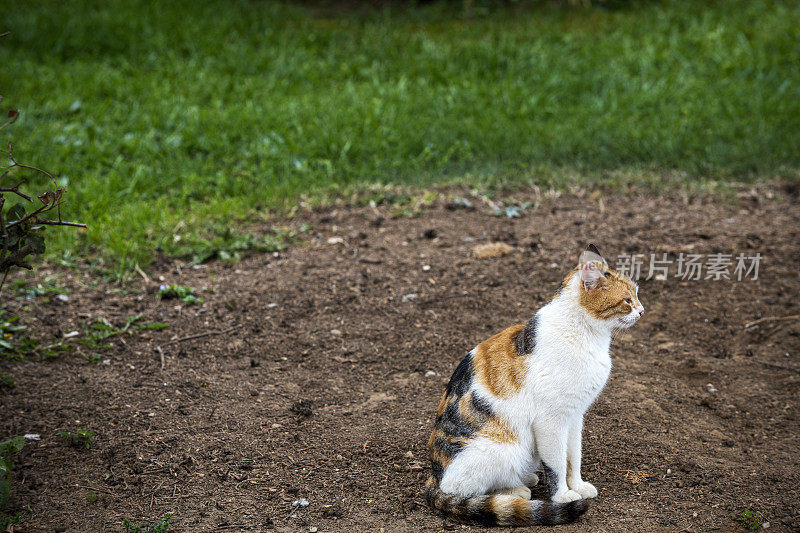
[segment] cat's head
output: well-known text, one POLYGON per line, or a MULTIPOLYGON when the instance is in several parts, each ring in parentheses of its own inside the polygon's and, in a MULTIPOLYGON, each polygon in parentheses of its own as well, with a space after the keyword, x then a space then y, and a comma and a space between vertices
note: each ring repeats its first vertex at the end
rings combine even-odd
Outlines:
POLYGON ((632 281, 626 276, 610 268, 607 262, 603 259, 598 250, 592 243, 580 256, 577 272, 580 305, 590 316, 605 323, 612 328, 626 328, 631 326, 644 314, 644 308, 638 298, 638 285, 632 281))

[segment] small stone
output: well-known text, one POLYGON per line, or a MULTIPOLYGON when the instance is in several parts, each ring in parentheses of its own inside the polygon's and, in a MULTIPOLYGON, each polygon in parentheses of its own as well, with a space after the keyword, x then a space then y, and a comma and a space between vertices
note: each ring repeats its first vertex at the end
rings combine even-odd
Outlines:
POLYGON ((698 517, 698 513, 696 512, 694 512, 692 516, 695 518, 698 517))
POLYGON ((672 473, 671 469, 669 467, 666 471, 666 475, 667 473, 668 475, 672 473))
POLYGON ((707 389, 709 393, 713 393, 717 392, 717 390, 714 386, 713 384, 709 383, 706 386, 707 389))
POLYGON ((301 499, 293 502, 293 507, 299 507, 304 508, 309 506, 311 504, 305 499, 301 499))
POLYGON ((342 331, 338 329, 333 329, 329 332, 333 335, 337 336, 341 336, 342 335, 342 331))
POLYGON ((425 377, 432 377, 436 376, 436 372, 430 370, 425 373, 425 377))
POLYGON ((67 295, 63 294, 58 294, 55 298, 60 301, 65 303, 69 301, 69 297, 67 295))
POLYGON ((406 458, 413 459, 414 457, 413 451, 409 450, 404 455, 406 458))
POLYGON ((278 423, 274 423, 270 426, 274 429, 281 428, 282 426, 282 425, 278 423))
POLYGON ((415 293, 411 293, 403 295, 401 299, 402 303, 406 303, 417 298, 417 294, 415 293))
POLYGON ((266 307, 271 309, 276 307, 279 305, 276 303, 269 303, 266 307))
POLYGON ((309 528, 310 533, 317 533, 318 529, 316 526, 313 526, 309 528))
POLYGON ((431 268, 431 266, 429 265, 423 265, 422 268, 423 271, 429 271, 431 268))
POLYGON ((344 244, 344 239, 341 237, 331 237, 327 239, 327 243, 330 244, 344 244))
POLYGON ((770 527, 770 522, 765 522, 762 524, 762 528, 767 529, 770 527))
POLYGON ((76 330, 65 334, 64 335, 63 337, 66 339, 75 337, 79 335, 80 333, 80 332, 76 330))
POLYGON ((495 258, 509 254, 513 251, 513 247, 505 243, 499 242, 493 242, 477 245, 472 250, 472 255, 476 258, 480 259, 495 258))

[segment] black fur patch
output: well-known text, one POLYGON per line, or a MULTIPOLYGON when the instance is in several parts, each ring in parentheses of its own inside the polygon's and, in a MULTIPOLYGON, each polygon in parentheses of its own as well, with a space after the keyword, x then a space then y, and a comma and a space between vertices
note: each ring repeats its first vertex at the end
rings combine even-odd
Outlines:
POLYGON ((441 481, 444 471, 443 467, 440 462, 436 461, 431 461, 431 468, 433 477, 436 479, 437 483, 441 481))
POLYGON ((484 399, 479 396, 473 390, 471 397, 471 401, 473 409, 478 413, 488 418, 493 416, 493 412, 488 402, 484 399))
POLYGON ((457 514, 464 518, 469 523, 475 525, 490 526, 496 524, 498 519, 491 506, 491 497, 484 497, 477 501, 474 499, 465 501, 460 505, 457 514))
POLYGON ((521 355, 526 355, 531 354, 535 346, 535 339, 539 321, 538 314, 532 317, 526 324, 524 328, 517 335, 515 341, 517 352, 521 355))
POLYGON ((448 396, 455 395, 453 396, 460 397, 468 391, 470 387, 473 373, 472 364, 472 355, 468 353, 459 364, 451 377, 446 390, 448 396))
POLYGON ((558 487, 557 484, 558 480, 555 471, 551 469, 548 465, 542 462, 543 472, 543 482, 546 487, 551 498, 554 496, 558 487))
POLYGON ((458 402, 453 402, 447 406, 441 418, 436 425, 447 435, 453 437, 471 437, 474 433, 474 428, 465 421, 461 416, 458 410, 458 402))
POLYGON ((437 438, 434 444, 435 447, 440 449, 446 456, 452 459, 454 457, 462 450, 463 446, 462 442, 452 442, 447 440, 443 438, 437 438))
POLYGON ((574 521, 588 510, 589 502, 587 499, 582 499, 564 504, 561 509, 561 518, 562 523, 572 522, 574 521))

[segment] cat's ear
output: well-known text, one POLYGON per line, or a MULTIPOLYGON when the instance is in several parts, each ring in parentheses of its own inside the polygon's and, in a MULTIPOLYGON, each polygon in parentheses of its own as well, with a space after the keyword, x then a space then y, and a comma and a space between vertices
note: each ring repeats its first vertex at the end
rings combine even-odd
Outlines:
POLYGON ((604 258, 601 255, 598 249, 594 244, 590 243, 585 251, 580 254, 579 260, 579 264, 583 264, 592 261, 597 261, 606 266, 608 266, 608 264, 604 258))
POLYGON ((596 289, 604 277, 603 273, 593 262, 589 261, 582 266, 580 272, 580 278, 582 287, 588 290, 596 289))

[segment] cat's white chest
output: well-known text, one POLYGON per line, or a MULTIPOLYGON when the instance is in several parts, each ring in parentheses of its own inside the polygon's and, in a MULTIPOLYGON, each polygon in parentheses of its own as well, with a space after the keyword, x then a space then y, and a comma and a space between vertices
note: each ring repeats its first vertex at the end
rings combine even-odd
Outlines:
POLYGON ((538 410, 543 409, 550 412, 559 412, 569 416, 585 412, 603 390, 611 371, 611 361, 608 349, 599 348, 591 351, 578 351, 572 346, 563 345, 558 347, 554 346, 538 351, 532 355, 529 379, 527 387, 538 410))

